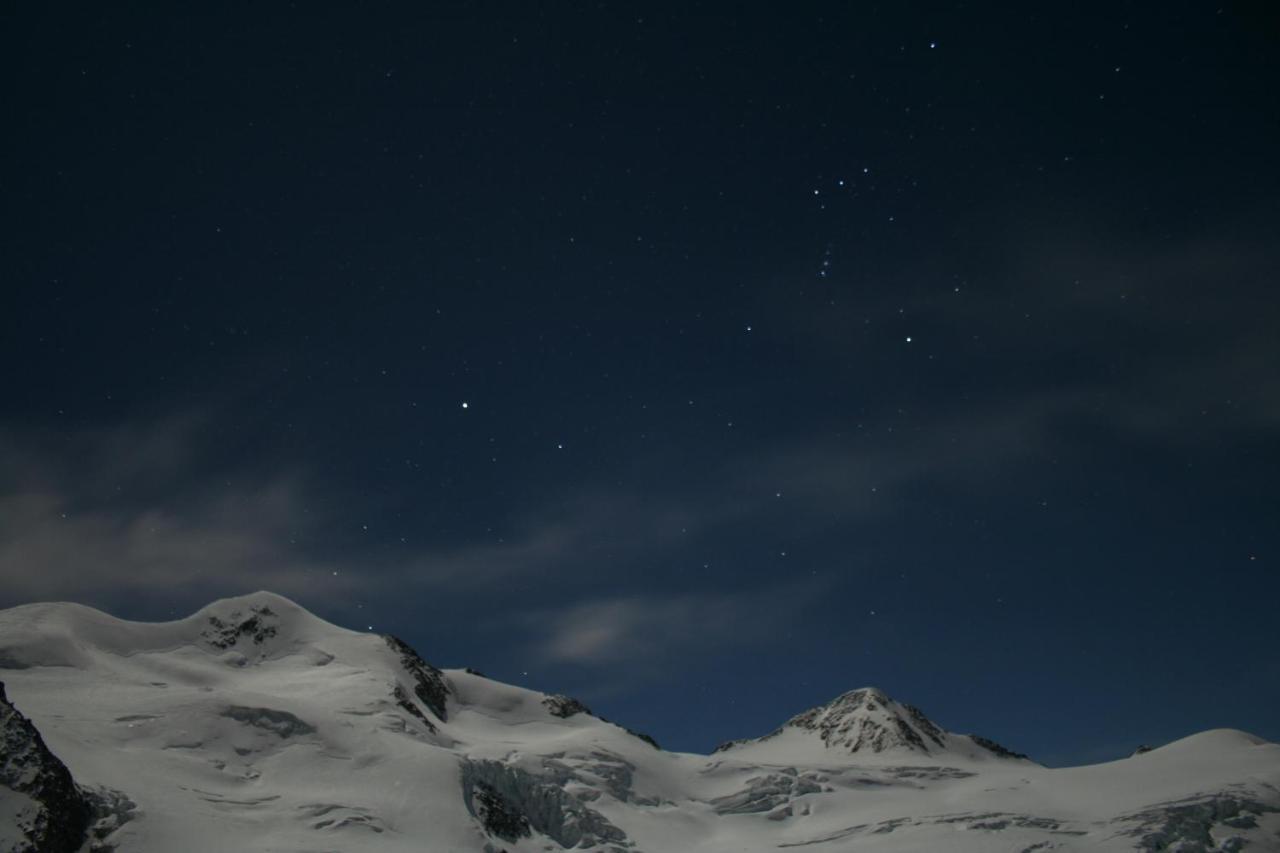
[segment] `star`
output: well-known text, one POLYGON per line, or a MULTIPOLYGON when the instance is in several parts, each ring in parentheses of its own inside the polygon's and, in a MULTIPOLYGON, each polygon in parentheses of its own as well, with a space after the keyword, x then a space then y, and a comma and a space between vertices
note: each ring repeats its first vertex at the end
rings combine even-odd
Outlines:
POLYGON ((461 408, 464 409, 468 409, 469 407, 469 403, 465 401, 464 400, 461 404, 461 408))

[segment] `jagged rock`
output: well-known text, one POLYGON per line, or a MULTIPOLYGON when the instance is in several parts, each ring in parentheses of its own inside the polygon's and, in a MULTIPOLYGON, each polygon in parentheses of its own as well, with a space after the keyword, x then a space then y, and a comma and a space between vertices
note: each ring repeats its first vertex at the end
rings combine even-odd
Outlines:
POLYGON ((514 842, 520 838, 531 836, 531 831, 529 820, 517 810, 516 806, 509 802, 490 785, 484 782, 477 782, 473 795, 474 812, 486 831, 492 835, 507 841, 514 842))
POLYGON ((1017 759, 1022 759, 1029 760, 1029 757, 1025 754, 1011 750, 992 740, 978 735, 971 734, 970 737, 974 743, 995 754, 1001 757, 1017 759))
POLYGON ((402 685, 396 684, 393 690, 393 697, 397 705, 420 722, 432 733, 437 732, 437 728, 426 715, 411 699, 408 693, 402 685))
POLYGON ((384 635, 384 639, 388 646, 399 655, 401 665, 413 682, 412 691, 440 721, 447 721, 447 700, 450 690, 443 673, 420 657, 407 643, 392 635, 384 635))
POLYGON ((3 682, 0 683, 0 786, 13 793, 5 796, 25 799, 30 802, 17 806, 18 828, 25 839, 25 847, 21 841, 10 853, 71 853, 80 849, 93 816, 92 804, 75 783, 68 769, 47 747, 35 726, 8 701, 3 682))
POLYGON ((648 734, 634 730, 624 726, 623 729, 629 734, 645 742, 655 749, 661 750, 662 748, 657 740, 648 734))
POLYGON ((111 835, 124 824, 133 819, 137 807, 133 800, 122 792, 111 788, 100 787, 83 791, 92 806, 92 811, 95 819, 89 829, 89 853, 111 853, 118 848, 111 841, 111 835))
POLYGON ((659 743, 652 737, 646 734, 618 724, 593 712, 583 703, 575 698, 560 694, 552 694, 544 697, 542 703, 552 715, 562 718, 568 718, 578 714, 585 714, 595 717, 603 722, 618 726, 631 735, 645 742, 656 749, 661 749, 659 743))
POLYGON ((589 708, 583 703, 575 698, 559 694, 544 696, 542 703, 554 717, 567 718, 582 713, 594 716, 589 708))
POLYGON ((212 647, 219 650, 226 650, 236 646, 242 638, 258 646, 277 634, 277 616, 267 605, 249 607, 249 615, 244 617, 237 611, 231 614, 228 621, 213 615, 208 616, 208 626, 202 633, 203 639, 212 647))

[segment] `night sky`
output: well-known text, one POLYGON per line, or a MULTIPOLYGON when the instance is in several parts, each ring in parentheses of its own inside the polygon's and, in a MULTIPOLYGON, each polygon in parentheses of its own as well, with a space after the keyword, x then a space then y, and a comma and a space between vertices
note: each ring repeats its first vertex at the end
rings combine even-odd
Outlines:
POLYGON ((675 749, 708 751, 723 739, 755 735, 849 688, 875 684, 955 731, 976 731, 1052 765, 1100 760, 1222 725, 1280 740, 1280 177, 1279 30, 1263 4, 1112 2, 1103 4, 630 4, 183 5, 130 12, 93 5, 11 4, 0 16, 5 97, 0 163, 0 606, 65 598, 140 620, 178 618, 218 597, 269 588, 346 627, 399 634, 439 666, 472 666, 500 680, 570 695, 675 749))

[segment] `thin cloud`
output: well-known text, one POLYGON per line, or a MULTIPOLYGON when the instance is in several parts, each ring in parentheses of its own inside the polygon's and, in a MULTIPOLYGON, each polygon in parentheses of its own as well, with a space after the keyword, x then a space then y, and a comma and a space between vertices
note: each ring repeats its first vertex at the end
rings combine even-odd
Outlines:
POLYGON ((259 481, 235 475, 199 477, 198 418, 186 416, 146 425, 128 425, 69 432, 43 443, 15 431, 0 432, 0 470, 5 474, 0 499, 0 580, 7 603, 58 598, 104 603, 130 596, 159 595, 198 602, 204 596, 266 588, 312 598, 340 593, 350 583, 331 562, 307 554, 295 546, 298 536, 316 528, 303 503, 301 483, 285 475, 259 481))
POLYGON ((643 595, 598 598, 530 615, 521 621, 532 636, 537 656, 547 663, 595 667, 623 661, 652 663, 756 643, 779 631, 816 593, 817 583, 795 583, 785 586, 729 594, 707 593, 671 596, 643 595))

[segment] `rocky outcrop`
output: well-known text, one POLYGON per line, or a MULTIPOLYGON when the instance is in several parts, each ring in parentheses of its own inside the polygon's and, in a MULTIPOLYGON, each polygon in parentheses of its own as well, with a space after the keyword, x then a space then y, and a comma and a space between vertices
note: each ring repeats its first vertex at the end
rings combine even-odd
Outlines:
POLYGON ((7 789, 3 796, 14 798, 18 819, 17 831, 26 839, 14 847, 12 853, 71 853, 80 849, 93 816, 93 807, 88 797, 79 789, 65 765, 49 751, 33 724, 8 701, 4 685, 0 683, 0 788, 7 789))
POLYGON ((553 716, 566 719, 579 714, 586 714, 606 723, 617 726, 632 736, 638 738, 656 749, 661 749, 659 743, 651 736, 613 722, 592 712, 586 705, 576 698, 560 694, 552 694, 544 697, 541 702, 553 716))
POLYGON ((201 638, 212 648, 222 651, 235 647, 243 641, 256 646, 260 646, 269 639, 275 637, 278 631, 278 617, 267 605, 249 607, 247 613, 233 612, 225 619, 211 614, 208 618, 208 626, 202 631, 201 638))
POLYGON ((561 718, 568 718, 581 713, 594 716, 589 708, 583 703, 575 698, 559 694, 553 694, 543 697, 542 703, 552 715, 561 718))
POLYGON ((971 735, 968 736, 975 744, 1000 757, 1013 759, 1030 760, 1028 755, 1011 750, 992 740, 978 735, 971 735))
MULTIPOLYGON (((440 721, 447 721, 447 700, 450 693, 449 685, 441 671, 427 662, 411 647, 406 643, 393 635, 384 635, 385 642, 399 657, 400 664, 411 682, 411 691, 440 721)), ((401 693, 394 698, 403 707, 408 698, 401 693)), ((415 714, 419 719, 423 719, 420 714, 415 714)))

